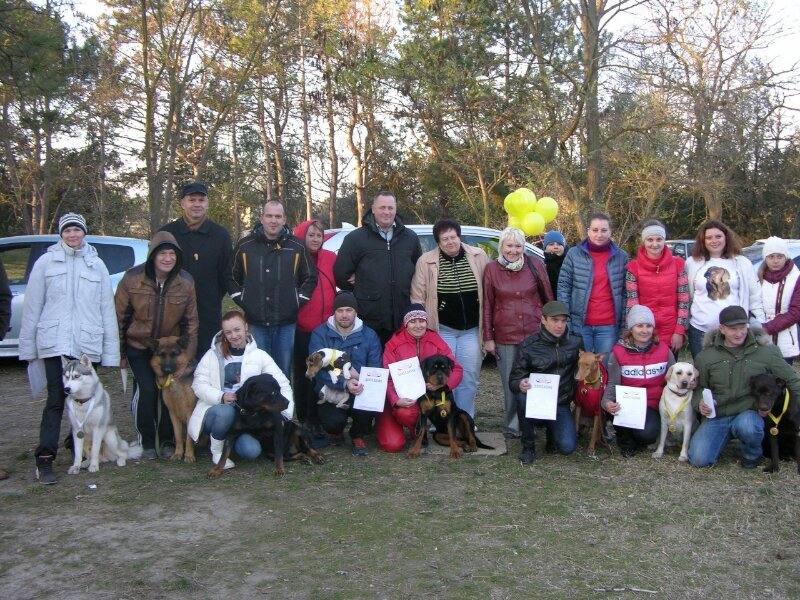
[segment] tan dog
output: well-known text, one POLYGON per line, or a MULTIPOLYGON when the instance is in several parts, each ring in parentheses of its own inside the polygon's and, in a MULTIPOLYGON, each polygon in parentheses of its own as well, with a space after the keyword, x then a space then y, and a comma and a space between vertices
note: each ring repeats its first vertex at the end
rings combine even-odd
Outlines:
POLYGON ((679 458, 680 462, 687 462, 689 443, 697 419, 691 404, 692 390, 696 387, 697 379, 697 374, 693 365, 685 362, 676 362, 668 370, 666 376, 666 385, 662 393, 659 405, 659 411, 661 419, 661 428, 659 445, 652 455, 653 459, 662 457, 667 436, 670 432, 676 437, 683 433, 682 447, 679 458))
POLYGON ((171 460, 183 460, 188 463, 195 463, 194 442, 186 433, 186 426, 198 400, 191 386, 195 364, 194 359, 186 354, 187 339, 173 336, 156 339, 152 339, 147 343, 153 354, 150 364, 156 378, 156 384, 169 411, 174 431, 176 448, 171 460), (180 378, 175 378, 175 373, 181 373, 180 378))
POLYGON ((601 431, 603 424, 603 416, 600 405, 608 379, 607 372, 602 362, 606 355, 579 350, 578 367, 575 378, 579 383, 574 401, 575 405, 574 420, 577 433, 580 425, 581 416, 592 419, 592 425, 591 436, 587 452, 590 457, 595 456, 595 450, 598 439, 611 451, 610 446, 601 435, 601 431))

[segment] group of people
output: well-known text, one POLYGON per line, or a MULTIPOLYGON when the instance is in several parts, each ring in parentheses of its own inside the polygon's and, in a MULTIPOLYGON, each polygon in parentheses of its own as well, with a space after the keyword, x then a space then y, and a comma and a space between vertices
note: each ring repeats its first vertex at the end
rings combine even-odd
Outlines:
MULTIPOLYGON (((84 241, 88 226, 81 214, 67 213, 58 221, 61 240, 36 261, 28 281, 20 340, 20 359, 43 359, 48 391, 35 458, 40 482, 55 483, 53 468, 65 398, 61 375, 61 357, 88 356, 96 365, 130 367, 134 380, 132 411, 145 459, 168 458, 174 449, 172 427, 150 366, 152 339, 175 334, 198 361, 192 386, 199 400, 187 428, 194 439, 209 434, 212 460, 218 463, 224 440, 234 420, 235 391, 252 375, 270 373, 290 403, 283 416, 297 419, 312 432, 316 444, 343 444, 347 423, 353 455, 368 455, 365 438, 374 428, 380 448, 397 453, 418 433, 417 399, 401 397, 390 378, 383 412, 355 409, 353 399, 364 391, 358 375, 364 367, 383 367, 408 358, 444 354, 455 364, 447 382, 458 407, 473 416, 481 365, 486 352, 495 356, 504 392, 503 434, 522 441, 521 463, 534 461, 536 425, 546 425, 546 450, 568 454, 576 449, 576 434, 570 411, 580 350, 604 354, 609 373, 601 408, 616 413, 615 384, 647 387, 648 412, 644 430, 617 429, 617 441, 626 457, 657 439, 657 407, 666 372, 687 338, 700 372, 699 386, 711 389, 718 406, 713 425, 702 424, 689 456, 698 467, 714 463, 731 434, 743 441, 744 465, 757 460, 753 443, 760 431, 744 377, 755 368, 772 372, 786 379, 793 394, 800 393, 800 382, 789 364, 798 353, 797 324, 800 318, 799 274, 783 241, 772 237, 764 246, 765 260, 758 274, 742 255, 735 233, 718 221, 708 221, 699 230, 694 254, 685 264, 665 247, 665 226, 655 220, 643 223, 641 246, 634 261, 611 240, 611 220, 604 212, 590 215, 586 239, 569 249, 563 234, 553 230, 544 236, 545 261, 525 253, 524 233, 508 227, 500 235, 497 258, 492 261, 482 249, 462 243, 459 222, 443 218, 432 227, 436 247, 423 254, 416 233, 403 225, 393 193, 379 192, 359 228, 346 236, 337 255, 322 248, 324 230, 319 220, 307 220, 290 231, 282 203, 267 201, 256 227, 233 247, 228 231, 208 218, 208 188, 193 182, 181 191, 182 216, 152 236, 146 262, 128 269, 113 295, 108 272, 93 247, 84 241), (539 423, 524 416, 530 373, 560 374, 556 420, 539 423), (334 377, 322 369, 311 382, 305 379, 305 357, 326 347, 349 354, 353 377, 334 377), (342 405, 317 401, 325 389, 348 393, 349 401, 342 405), (220 314, 226 292, 241 309, 220 314), (764 335, 754 335, 741 315, 763 328, 764 335)), ((262 453, 258 440, 242 434, 235 443, 236 456, 250 460, 262 453)), ((695 391, 695 408, 704 413, 695 391)))

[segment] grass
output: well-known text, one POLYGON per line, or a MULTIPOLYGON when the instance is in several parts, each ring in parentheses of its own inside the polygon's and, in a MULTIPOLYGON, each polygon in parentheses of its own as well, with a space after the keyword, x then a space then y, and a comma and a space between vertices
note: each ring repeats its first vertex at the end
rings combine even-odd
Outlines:
MULTIPOLYGON (((776 475, 738 468, 734 443, 715 468, 699 470, 679 463, 674 449, 659 462, 645 454, 626 461, 617 454, 594 462, 581 453, 566 457, 545 456, 527 468, 513 459, 519 447, 512 445, 511 456, 453 459, 427 455, 417 460, 378 452, 370 438, 371 454, 363 460, 352 457, 348 447, 324 449, 327 462, 319 467, 289 463, 286 477, 275 479, 268 463, 241 461, 216 482, 204 478, 211 464, 205 450, 194 465, 158 461, 102 466, 99 474, 65 475, 69 455, 60 453, 56 465, 59 484, 45 487, 33 482, 31 453, 19 450, 35 446, 41 403, 32 412, 17 400, 24 387, 24 370, 9 364, 0 369, 1 464, 12 470, 12 478, 0 485, 3 506, 0 565, 0 593, 3 597, 182 598, 272 597, 277 598, 575 598, 656 596, 660 597, 791 598, 800 596, 800 477, 788 462, 776 475)), ((497 430, 501 419, 495 371, 484 370, 478 407, 480 430, 497 430)), ((115 412, 125 438, 132 439, 131 418, 116 390, 115 412)))

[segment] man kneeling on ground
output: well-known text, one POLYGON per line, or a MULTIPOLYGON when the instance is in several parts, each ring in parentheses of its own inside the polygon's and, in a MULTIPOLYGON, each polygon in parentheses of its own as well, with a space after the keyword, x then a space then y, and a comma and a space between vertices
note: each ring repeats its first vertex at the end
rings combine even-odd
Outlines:
POLYGON ((516 398, 523 450, 519 457, 521 464, 531 464, 535 458, 535 424, 546 425, 546 451, 552 453, 558 452, 565 455, 573 453, 576 448, 576 432, 569 406, 576 393, 577 383, 574 377, 577 371, 579 351, 583 349, 582 337, 569 331, 567 324, 569 310, 563 302, 551 301, 544 305, 542 312, 542 328, 535 334, 528 337, 521 343, 510 375, 509 386, 516 398), (528 377, 532 373, 559 374, 558 403, 555 421, 529 419, 525 417, 527 391, 532 387, 528 377))
POLYGON ((705 335, 704 348, 696 357, 695 366, 698 373, 698 384, 693 394, 692 405, 705 417, 690 441, 689 460, 695 467, 706 467, 715 464, 731 437, 739 439, 742 455, 740 465, 744 468, 755 468, 761 460, 764 431, 764 420, 755 409, 756 399, 750 392, 750 378, 756 374, 770 373, 784 379, 794 399, 800 399, 800 377, 784 360, 779 349, 771 343, 768 335, 759 328, 750 329, 747 312, 741 306, 728 306, 719 313, 719 330, 711 330, 705 335), (713 396, 716 415, 710 419, 711 410, 703 400, 703 388, 709 389, 713 396))

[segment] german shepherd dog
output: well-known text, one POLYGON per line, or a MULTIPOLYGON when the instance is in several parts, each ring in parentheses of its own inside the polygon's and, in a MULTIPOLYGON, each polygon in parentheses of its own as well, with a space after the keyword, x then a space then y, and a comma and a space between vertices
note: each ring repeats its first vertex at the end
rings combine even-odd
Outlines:
POLYGON ((84 355, 78 360, 62 357, 63 379, 64 390, 67 395, 66 402, 72 430, 74 459, 73 465, 68 469, 68 474, 78 474, 82 467, 88 467, 88 471, 93 473, 99 471, 99 463, 114 460, 118 466, 125 466, 127 460, 141 458, 142 447, 135 443, 129 444, 121 438, 113 420, 110 398, 99 379, 88 356, 84 355), (89 454, 88 460, 84 461, 84 452, 89 454))
POLYGON ((765 434, 762 444, 764 455, 769 455, 771 463, 762 470, 772 473, 778 472, 780 467, 780 460, 794 458, 797 465, 798 474, 800 474, 800 405, 789 393, 784 380, 771 374, 763 374, 752 376, 750 381, 751 393, 755 396, 759 415, 765 420, 765 434))
POLYGON ((248 433, 260 441, 265 448, 271 443, 273 448, 274 460, 273 474, 281 476, 285 474, 284 460, 299 460, 321 464, 325 461, 318 452, 312 448, 309 436, 301 427, 286 418, 280 413, 288 407, 289 402, 281 393, 280 386, 273 376, 265 373, 247 379, 236 393, 236 418, 224 441, 223 451, 218 462, 208 474, 208 478, 217 478, 222 474, 226 461, 229 457, 236 437, 243 433, 248 433))
POLYGON ((474 435, 474 421, 468 413, 457 406, 454 400, 452 391, 445 385, 454 366, 453 360, 443 355, 436 354, 422 360, 421 369, 426 382, 436 386, 442 386, 439 390, 427 392, 417 400, 420 413, 416 429, 417 437, 408 454, 409 459, 420 456, 422 446, 427 443, 428 420, 435 426, 434 440, 441 445, 450 447, 450 457, 460 458, 463 452, 476 452, 478 448, 494 449, 484 444, 474 435))
POLYGON ((175 451, 170 460, 183 460, 187 463, 195 463, 194 442, 190 436, 186 435, 186 426, 198 400, 191 387, 195 365, 194 358, 187 354, 188 339, 184 337, 170 336, 148 340, 147 346, 153 352, 150 364, 156 378, 156 384, 169 411, 175 437, 175 451), (173 378, 175 374, 182 370, 180 379, 173 378))

